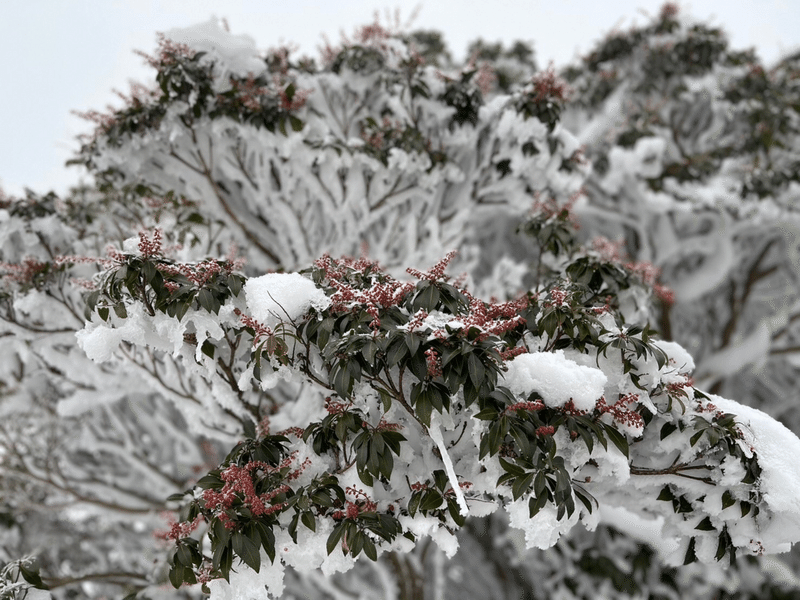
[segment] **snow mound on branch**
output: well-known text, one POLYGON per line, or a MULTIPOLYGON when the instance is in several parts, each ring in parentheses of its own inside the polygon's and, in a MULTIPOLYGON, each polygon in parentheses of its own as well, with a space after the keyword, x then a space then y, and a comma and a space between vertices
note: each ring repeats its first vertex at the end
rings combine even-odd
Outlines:
POLYGON ((294 321, 303 315, 312 307, 320 311, 330 306, 330 299, 310 280, 297 273, 273 273, 250 279, 245 283, 244 289, 248 308, 250 315, 258 321, 274 329, 280 322, 294 321))
POLYGON ((272 598, 279 598, 284 592, 284 566, 279 559, 271 563, 265 552, 261 549, 261 565, 258 573, 245 565, 240 565, 230 571, 230 584, 223 579, 216 579, 209 582, 210 596, 211 600, 260 600, 272 598))
POLYGON ((672 341, 656 340, 655 345, 665 352, 671 364, 673 362, 676 369, 681 373, 691 374, 695 368, 695 363, 693 358, 690 353, 677 343, 672 341))
POLYGON ((524 533, 526 549, 536 548, 545 550, 555 545, 561 535, 567 532, 578 522, 581 511, 576 509, 570 517, 557 519, 557 511, 552 505, 548 505, 541 509, 535 516, 531 518, 527 499, 521 498, 508 504, 506 508, 509 516, 510 527, 520 530, 524 533))
POLYGON ((581 365, 565 357, 562 349, 555 352, 540 352, 519 355, 507 364, 508 370, 503 376, 505 385, 516 395, 527 397, 533 391, 539 392, 546 406, 554 408, 561 407, 571 400, 577 410, 592 410, 603 393, 608 378, 600 369, 581 365))
POLYGON ((788 551, 792 543, 800 538, 800 464, 797 459, 800 454, 800 440, 785 426, 762 411, 715 395, 709 395, 711 402, 722 411, 736 415, 736 421, 742 425, 741 429, 746 443, 752 447, 756 454, 762 471, 759 478, 760 491, 769 509, 767 518, 760 520, 762 543, 767 553, 788 551))
POLYGON ((185 44, 196 51, 208 53, 202 60, 210 59, 232 74, 245 78, 250 73, 259 73, 265 70, 265 64, 259 57, 254 39, 247 35, 233 35, 222 28, 215 17, 208 21, 190 27, 172 29, 166 33, 165 37, 177 43, 185 44))

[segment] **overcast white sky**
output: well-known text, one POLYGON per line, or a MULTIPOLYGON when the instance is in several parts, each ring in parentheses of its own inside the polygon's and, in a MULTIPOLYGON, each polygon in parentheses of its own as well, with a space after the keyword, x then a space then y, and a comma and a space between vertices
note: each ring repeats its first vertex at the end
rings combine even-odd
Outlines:
MULTIPOLYGON (((78 147, 75 136, 90 129, 88 124, 69 113, 73 110, 101 109, 116 99, 111 89, 128 90, 128 80, 150 81, 151 72, 133 52, 134 48, 151 52, 155 45, 155 33, 208 20, 211 16, 226 17, 234 34, 248 33, 262 50, 282 42, 295 42, 303 53, 315 55, 323 32, 336 42, 342 29, 350 34, 355 26, 371 21, 373 12, 400 9, 403 20, 412 13, 419 0, 401 2, 381 0, 95 0, 0 0, 0 183, 7 193, 20 194, 25 186, 42 193, 52 189, 61 192, 80 179, 80 170, 63 166, 78 147)), ((412 28, 440 29, 456 57, 464 56, 467 44, 476 38, 508 42, 518 39, 533 42, 540 66, 552 60, 559 67, 589 48, 614 26, 623 29, 658 12, 662 0, 423 0, 412 28)), ((728 31, 734 48, 754 47, 767 64, 800 45, 800 2, 793 0, 686 0, 679 3, 683 11, 728 31)))

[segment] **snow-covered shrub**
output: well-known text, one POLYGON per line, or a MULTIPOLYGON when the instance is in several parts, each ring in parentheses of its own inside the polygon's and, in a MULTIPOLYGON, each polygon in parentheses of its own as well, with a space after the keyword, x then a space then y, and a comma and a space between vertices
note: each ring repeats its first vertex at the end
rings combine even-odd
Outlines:
MULTIPOLYGON (((798 537, 797 468, 789 460, 800 441, 765 414, 706 392, 691 379, 695 360, 679 344, 663 340, 686 298, 710 298, 743 238, 726 238, 737 218, 755 241, 787 214, 728 201, 724 208, 684 210, 686 185, 703 197, 702 186, 757 153, 784 150, 766 134, 721 157, 710 151, 715 136, 686 125, 710 169, 680 169, 669 134, 656 125, 595 147, 615 114, 613 78, 591 79, 610 61, 642 58, 648 68, 620 76, 640 94, 687 94, 676 80, 705 77, 727 50, 718 32, 686 27, 667 9, 647 31, 614 37, 570 76, 571 90, 550 69, 513 84, 531 64, 529 54, 477 44, 470 64, 453 69, 433 34, 399 36, 374 23, 325 53, 320 65, 279 48, 261 57, 248 37, 230 35, 214 22, 164 35, 154 58, 157 88, 136 87, 125 107, 108 115, 88 114, 100 125, 77 159, 95 173, 99 187, 66 197, 0 198, 0 274, 2 278, 2 443, 4 551, 21 556, 38 550, 43 577, 9 566, 3 573, 32 585, 94 596, 108 594, 104 581, 143 596, 164 595, 167 581, 192 596, 207 588, 216 597, 286 596, 399 598, 491 596, 502 585, 509 595, 578 598, 732 594, 738 576, 743 599, 778 588, 780 563, 752 563, 747 556, 784 551, 798 537), (712 270, 678 258, 698 248, 720 264, 712 270), (654 230, 675 263, 661 261, 643 241, 654 230), (598 232, 615 239, 621 219, 632 243, 589 238, 598 232), (165 531, 155 515, 167 507, 179 512, 165 531), (658 267, 678 298, 670 314, 671 291, 658 280, 658 267), (692 246, 668 228, 697 237, 692 246), (692 276, 706 287, 690 296, 692 276), (487 63, 497 50, 506 63, 487 63), (447 265, 466 277, 447 278, 447 265), (682 61, 663 58, 672 47, 682 61), (587 244, 575 238, 578 220, 587 244)), ((728 128, 762 121, 756 99, 765 89, 781 100, 793 90, 789 60, 781 79, 747 71, 725 100, 751 117, 720 124, 728 140, 744 139, 728 128)), ((789 168, 740 188, 762 208, 793 187, 789 168)), ((706 123, 703 105, 684 98, 687 111, 706 123)), ((767 313, 755 309, 742 318, 753 323, 767 313)), ((764 347, 761 329, 747 347, 764 347)))

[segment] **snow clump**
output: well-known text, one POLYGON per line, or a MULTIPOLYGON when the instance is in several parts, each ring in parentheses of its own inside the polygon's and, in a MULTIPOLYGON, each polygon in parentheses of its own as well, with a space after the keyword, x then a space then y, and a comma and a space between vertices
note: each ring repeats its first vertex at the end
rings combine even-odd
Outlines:
POLYGON ((595 408, 597 400, 603 395, 607 379, 606 375, 599 369, 581 365, 565 357, 562 349, 555 352, 542 352, 523 354, 508 363, 508 370, 504 375, 504 384, 516 395, 526 397, 534 391, 540 394, 546 406, 554 408, 564 407, 571 399, 575 409, 589 411, 595 408))
POLYGON ((330 304, 330 298, 310 280, 297 273, 271 273, 259 277, 251 278, 245 283, 244 288, 247 305, 250 315, 258 321, 273 329, 281 322, 293 322, 303 315, 312 307, 319 311, 325 310, 330 304))

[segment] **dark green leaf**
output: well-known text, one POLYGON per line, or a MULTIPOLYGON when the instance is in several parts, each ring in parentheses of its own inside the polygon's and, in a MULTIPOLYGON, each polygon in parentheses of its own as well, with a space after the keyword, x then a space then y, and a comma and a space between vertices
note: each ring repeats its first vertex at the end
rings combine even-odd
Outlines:
POLYGON ((629 458, 629 448, 627 439, 624 434, 618 431, 611 425, 605 425, 605 431, 609 438, 625 457, 629 458))
POLYGON ((327 553, 330 554, 340 541, 345 532, 345 528, 347 524, 347 520, 343 520, 335 526, 328 538, 326 545, 327 553))
POLYGON ((261 561, 259 546, 260 546, 260 537, 258 544, 242 533, 237 531, 232 534, 232 544, 233 550, 250 568, 259 573, 261 561))
POLYGON ((730 490, 723 493, 721 501, 723 510, 733 505, 735 502, 733 495, 730 490))
POLYGON ((313 513, 309 511, 302 512, 301 521, 309 530, 314 531, 316 530, 316 522, 313 513))
POLYGON ((710 531, 715 529, 711 522, 710 517, 706 516, 703 520, 699 522, 695 529, 702 531, 710 531))

